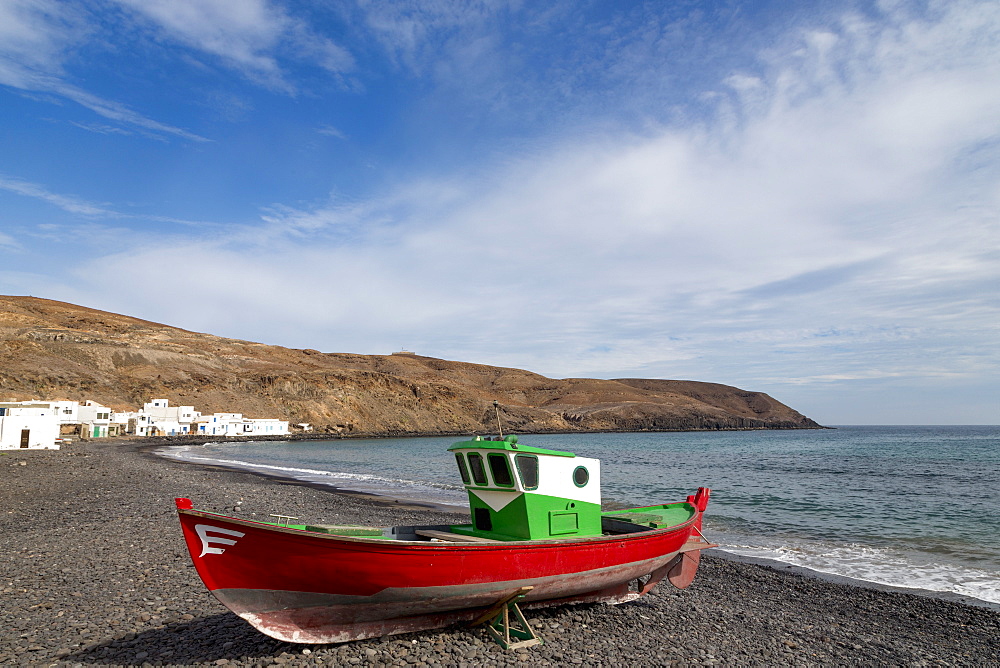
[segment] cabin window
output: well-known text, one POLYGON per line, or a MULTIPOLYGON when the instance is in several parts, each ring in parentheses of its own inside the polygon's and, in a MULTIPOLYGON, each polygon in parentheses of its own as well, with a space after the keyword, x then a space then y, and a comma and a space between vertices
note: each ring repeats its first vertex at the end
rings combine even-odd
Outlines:
POLYGON ((538 488, 538 457, 530 455, 519 454, 515 456, 515 464, 519 474, 523 488, 526 490, 533 490, 538 488))
POLYGON ((478 485, 487 485, 488 482, 481 454, 475 453, 470 453, 468 456, 468 461, 473 481, 478 485))
POLYGON ((584 466, 577 466, 573 473, 574 484, 578 487, 584 487, 589 481, 589 472, 584 466))
POLYGON ((487 456, 493 480, 495 485, 501 487, 514 487, 514 482, 506 455, 498 453, 491 453, 487 456))
POLYGON ((462 453, 455 453, 456 461, 459 469, 463 484, 467 485, 471 484, 471 481, 467 465, 464 457, 462 453))

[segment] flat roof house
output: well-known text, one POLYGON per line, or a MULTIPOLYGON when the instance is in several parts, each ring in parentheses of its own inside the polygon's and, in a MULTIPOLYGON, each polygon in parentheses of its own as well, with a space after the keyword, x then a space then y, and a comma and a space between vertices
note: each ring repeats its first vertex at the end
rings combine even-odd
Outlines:
POLYGON ((49 404, 37 403, 26 405, 18 403, 0 403, 0 450, 29 449, 60 449, 56 441, 59 435, 59 425, 57 413, 49 404))

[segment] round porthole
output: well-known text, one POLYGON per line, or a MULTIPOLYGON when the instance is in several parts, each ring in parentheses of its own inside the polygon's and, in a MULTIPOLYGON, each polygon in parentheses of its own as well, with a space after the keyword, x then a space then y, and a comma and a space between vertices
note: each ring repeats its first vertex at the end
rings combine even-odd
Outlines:
POLYGON ((589 472, 584 466, 578 466, 573 473, 573 479, 576 486, 581 487, 585 486, 589 481, 589 472))

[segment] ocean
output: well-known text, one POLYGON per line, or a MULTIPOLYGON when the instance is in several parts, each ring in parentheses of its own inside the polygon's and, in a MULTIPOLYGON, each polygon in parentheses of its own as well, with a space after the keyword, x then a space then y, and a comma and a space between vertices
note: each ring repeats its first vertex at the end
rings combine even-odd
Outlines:
MULTIPOLYGON (((825 430, 519 435, 520 443, 600 458, 604 502, 636 507, 682 500, 702 485, 714 490, 703 527, 706 536, 725 551, 741 557, 787 564, 829 575, 914 590, 1000 607, 1000 426, 846 426, 825 430)), ((468 506, 452 457, 445 449, 459 438, 425 438, 207 444, 162 448, 158 454, 178 459, 259 472, 339 488, 446 506, 468 506)))

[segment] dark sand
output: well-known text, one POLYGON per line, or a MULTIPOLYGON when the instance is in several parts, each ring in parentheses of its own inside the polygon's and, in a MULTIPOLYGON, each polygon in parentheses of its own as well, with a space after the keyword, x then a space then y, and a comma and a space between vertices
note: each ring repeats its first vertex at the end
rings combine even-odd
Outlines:
POLYGON ((182 541, 173 503, 174 496, 191 496, 198 508, 230 513, 248 517, 281 513, 320 523, 392 524, 454 522, 456 515, 274 481, 249 474, 197 467, 137 452, 135 443, 109 442, 75 443, 60 451, 5 451, 0 458, 0 554, 0 665, 271 665, 628 665, 1000 665, 1000 612, 938 599, 834 583, 768 567, 706 556, 694 585, 681 592, 664 583, 642 600, 618 606, 591 604, 528 611, 528 616, 546 644, 517 652, 503 651, 480 629, 453 628, 336 645, 291 645, 268 639, 217 603, 198 579, 182 541))

